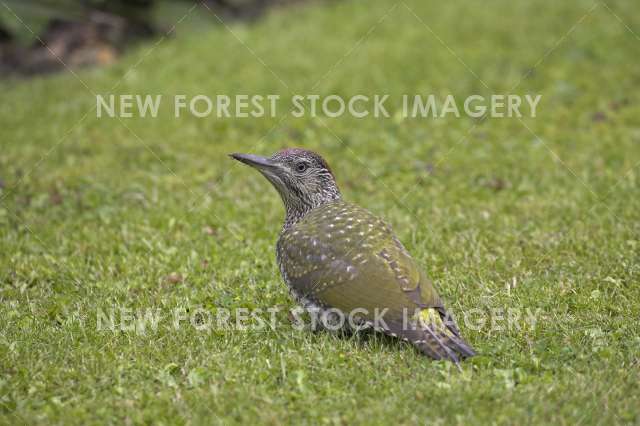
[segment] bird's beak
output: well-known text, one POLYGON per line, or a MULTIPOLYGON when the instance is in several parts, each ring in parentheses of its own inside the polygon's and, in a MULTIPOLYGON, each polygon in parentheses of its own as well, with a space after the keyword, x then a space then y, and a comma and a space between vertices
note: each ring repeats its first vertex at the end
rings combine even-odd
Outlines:
POLYGON ((236 160, 253 167, 261 170, 268 169, 276 167, 276 165, 268 158, 250 154, 233 153, 229 155, 236 160))

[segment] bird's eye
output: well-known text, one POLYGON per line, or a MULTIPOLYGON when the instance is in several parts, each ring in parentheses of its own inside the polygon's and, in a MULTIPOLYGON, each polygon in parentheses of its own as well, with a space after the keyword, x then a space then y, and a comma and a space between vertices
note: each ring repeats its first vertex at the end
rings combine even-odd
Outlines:
POLYGON ((307 164, 303 162, 299 163, 295 166, 297 172, 301 173, 307 170, 307 164))

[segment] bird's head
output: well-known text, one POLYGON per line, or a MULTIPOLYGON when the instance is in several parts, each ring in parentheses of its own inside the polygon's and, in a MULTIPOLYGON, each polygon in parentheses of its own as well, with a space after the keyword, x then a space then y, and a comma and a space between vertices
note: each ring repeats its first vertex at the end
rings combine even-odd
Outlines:
POLYGON ((288 215, 292 214, 300 217, 312 209, 328 202, 340 199, 341 196, 333 175, 325 160, 319 155, 311 151, 298 148, 290 148, 279 151, 270 157, 263 157, 255 155, 234 153, 231 157, 256 169, 264 175, 278 191, 284 203, 288 215))

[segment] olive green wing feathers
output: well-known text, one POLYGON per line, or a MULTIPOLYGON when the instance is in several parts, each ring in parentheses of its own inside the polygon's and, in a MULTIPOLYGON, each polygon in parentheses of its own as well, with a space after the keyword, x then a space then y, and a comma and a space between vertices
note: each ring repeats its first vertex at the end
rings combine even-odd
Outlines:
POLYGON ((396 335, 412 342, 424 353, 434 358, 458 361, 457 353, 465 357, 474 353, 460 338, 454 323, 451 328, 441 321, 433 326, 422 324, 425 318, 432 320, 447 316, 439 296, 431 283, 393 233, 389 226, 366 210, 351 204, 336 202, 321 207, 308 214, 303 220, 283 233, 278 243, 278 254, 283 275, 289 284, 298 294, 332 308, 336 308, 347 314, 358 308, 360 316, 368 322, 376 320, 378 314, 383 313, 380 328, 388 334, 396 335))

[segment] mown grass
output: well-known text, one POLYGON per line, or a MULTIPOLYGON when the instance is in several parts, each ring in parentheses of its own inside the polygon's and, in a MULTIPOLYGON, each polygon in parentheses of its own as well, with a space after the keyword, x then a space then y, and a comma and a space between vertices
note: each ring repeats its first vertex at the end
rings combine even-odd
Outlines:
POLYGON ((640 15, 633 3, 620 1, 521 2, 492 1, 481 4, 409 1, 400 3, 379 1, 315 4, 281 10, 254 25, 237 24, 189 33, 190 15, 179 24, 177 38, 142 46, 113 67, 32 80, 2 82, 0 173, 2 184, 0 212, 0 418, 3 423, 315 423, 541 424, 639 423, 638 354, 640 347, 639 235, 640 75, 638 70, 640 15), (348 338, 291 329, 286 310, 293 307, 277 270, 273 248, 284 215, 277 195, 259 175, 231 161, 226 154, 233 151, 267 154, 291 144, 317 150, 329 160, 346 197, 387 218, 409 250, 431 275, 448 305, 460 317, 471 310, 488 322, 478 329, 460 320, 463 333, 481 354, 462 364, 462 373, 447 363, 430 362, 405 345, 369 335, 348 338), (543 94, 536 118, 474 120, 467 118, 420 119, 286 118, 284 105, 276 118, 228 119, 173 118, 170 108, 162 108, 159 118, 96 118, 94 94, 282 94, 387 94, 488 95, 495 93, 543 94), (201 332, 188 325, 174 331, 168 317, 174 309, 265 308, 279 306, 277 330, 201 332), (164 316, 156 331, 97 331, 98 313, 124 308, 137 312, 158 308, 164 316), (521 319, 500 331, 490 327, 500 311, 538 312, 535 325, 521 319))

